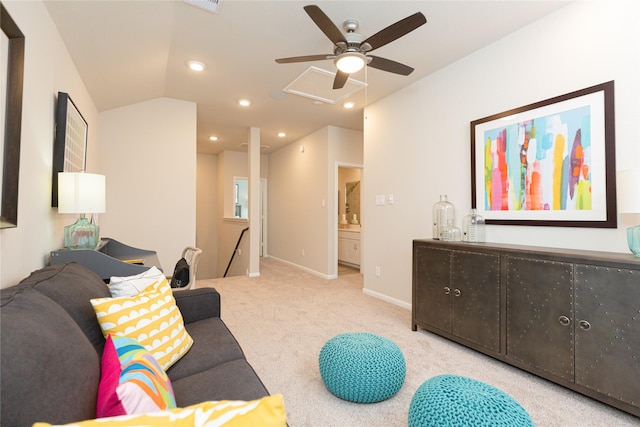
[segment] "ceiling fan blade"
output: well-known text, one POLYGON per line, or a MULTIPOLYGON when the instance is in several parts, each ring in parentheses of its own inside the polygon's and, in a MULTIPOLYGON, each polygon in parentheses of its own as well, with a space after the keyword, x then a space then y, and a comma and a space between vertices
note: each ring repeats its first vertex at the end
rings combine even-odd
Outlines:
POLYGON ((420 12, 418 12, 393 24, 387 27, 366 39, 363 43, 368 43, 372 48, 371 50, 377 49, 409 33, 427 22, 425 16, 420 12))
POLYGON ((414 71, 414 68, 408 66, 401 63, 384 58, 370 55, 367 56, 372 59, 371 60, 368 65, 370 67, 389 72, 406 76, 410 74, 414 71))
POLYGON ((347 81, 349 77, 349 74, 338 70, 335 77, 333 85, 333 89, 339 89, 343 88, 347 81))
POLYGON ((304 7, 304 9, 310 17, 320 29, 333 43, 335 45, 341 42, 346 43, 345 36, 340 30, 322 10, 317 5, 309 5, 304 7))
POLYGON ((275 61, 280 64, 289 63, 305 62, 310 61, 315 61, 329 59, 334 56, 325 54, 323 55, 310 55, 293 57, 283 58, 276 59, 275 61))

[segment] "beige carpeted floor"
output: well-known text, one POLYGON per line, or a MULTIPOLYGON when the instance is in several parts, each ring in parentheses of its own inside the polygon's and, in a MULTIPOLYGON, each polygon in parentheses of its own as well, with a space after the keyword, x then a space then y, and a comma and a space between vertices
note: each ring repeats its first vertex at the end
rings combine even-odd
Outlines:
POLYGON ((261 260, 260 277, 251 279, 244 276, 197 281, 197 287, 213 286, 222 294, 222 317, 243 348, 248 359, 270 392, 283 394, 290 427, 359 426, 376 427, 406 426, 410 401, 417 388, 426 380, 441 373, 466 376, 491 384, 512 396, 528 411, 537 426, 640 426, 639 419, 422 330, 411 331, 411 311, 363 294, 363 277, 354 270, 341 268, 337 280, 326 280, 276 260, 266 258, 261 260), (407 365, 406 381, 398 393, 389 400, 373 404, 360 404, 344 401, 329 393, 319 376, 318 355, 326 341, 340 333, 361 331, 378 334, 395 342, 403 352, 407 365))

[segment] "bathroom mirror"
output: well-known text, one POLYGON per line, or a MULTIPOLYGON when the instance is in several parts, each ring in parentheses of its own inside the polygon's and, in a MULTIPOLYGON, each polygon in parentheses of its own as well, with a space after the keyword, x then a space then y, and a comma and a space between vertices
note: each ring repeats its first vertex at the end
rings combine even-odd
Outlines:
POLYGON ((360 209, 360 181, 354 181, 350 182, 345 182, 345 209, 346 219, 348 223, 353 224, 360 224, 361 220, 360 209))

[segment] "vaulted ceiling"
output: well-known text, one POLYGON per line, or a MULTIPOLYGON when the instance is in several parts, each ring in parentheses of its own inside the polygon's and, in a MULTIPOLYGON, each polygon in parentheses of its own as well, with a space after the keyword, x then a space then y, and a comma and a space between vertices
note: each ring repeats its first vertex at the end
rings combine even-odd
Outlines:
MULTIPOLYGON (((416 70, 407 77, 367 67, 350 77, 366 84, 366 88, 358 90, 342 99, 354 101, 357 106, 347 111, 340 102, 335 104, 282 91, 311 66, 336 73, 332 60, 277 65, 276 58, 304 55, 332 53, 333 45, 302 8, 311 2, 263 0, 259 1, 221 0, 216 14, 178 0, 112 1, 68 1, 46 1, 46 5, 99 112, 159 97, 169 97, 197 103, 197 135, 198 153, 217 153, 223 150, 245 150, 249 127, 260 127, 263 153, 271 152, 326 125, 362 130, 362 108, 536 20, 567 4, 567 1, 457 1, 318 1, 314 2, 341 30, 344 20, 355 19, 359 22, 359 32, 366 37, 418 11, 425 15, 427 23, 414 31, 375 51, 376 55, 409 65, 416 70), (207 68, 197 74, 185 65, 190 59, 205 63, 207 68), (245 109, 236 102, 242 98, 250 99, 253 103, 245 109), (218 136, 218 141, 211 142, 209 136, 218 136), (277 132, 286 132, 286 137, 278 137, 277 132)), ((315 92, 332 95, 332 77, 315 73, 317 79, 306 83, 315 92)), ((199 0, 212 3, 217 0, 199 0)))

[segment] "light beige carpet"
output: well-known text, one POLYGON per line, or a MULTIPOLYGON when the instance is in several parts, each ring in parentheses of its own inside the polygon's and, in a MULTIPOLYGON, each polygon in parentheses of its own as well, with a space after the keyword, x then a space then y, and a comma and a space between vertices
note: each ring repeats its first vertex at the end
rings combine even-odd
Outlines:
POLYGON ((409 402, 417 388, 426 380, 441 373, 466 376, 491 384, 512 396, 526 409, 537 426, 640 426, 639 419, 422 330, 412 332, 410 311, 362 293, 363 279, 359 273, 342 268, 337 280, 325 280, 282 262, 266 258, 261 260, 260 269, 261 276, 257 278, 237 277, 197 281, 197 287, 214 286, 221 294, 223 319, 243 348, 248 359, 270 392, 283 394, 290 427, 407 426, 409 402), (398 393, 389 400, 372 404, 360 404, 344 401, 334 396, 326 389, 319 374, 318 355, 325 342, 341 332, 373 332, 394 341, 403 352, 407 365, 406 381, 398 393))

